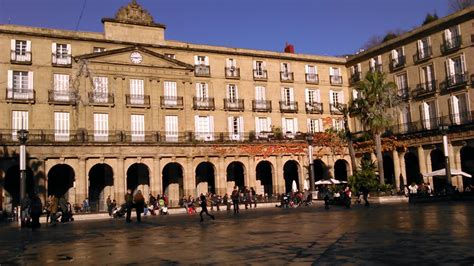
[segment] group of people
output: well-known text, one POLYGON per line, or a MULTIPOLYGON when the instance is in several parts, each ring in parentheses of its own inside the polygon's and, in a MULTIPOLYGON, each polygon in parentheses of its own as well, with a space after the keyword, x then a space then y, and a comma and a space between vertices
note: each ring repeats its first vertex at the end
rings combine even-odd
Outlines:
POLYGON ((280 205, 276 205, 276 207, 284 208, 288 208, 292 207, 294 208, 302 206, 308 206, 312 205, 312 199, 313 197, 311 192, 305 189, 304 192, 299 191, 288 193, 284 193, 280 195, 280 205))
POLYGON ((430 183, 422 183, 419 185, 418 185, 414 182, 410 185, 405 185, 403 189, 404 194, 406 197, 419 196, 428 196, 432 195, 433 191, 431 186, 430 183))

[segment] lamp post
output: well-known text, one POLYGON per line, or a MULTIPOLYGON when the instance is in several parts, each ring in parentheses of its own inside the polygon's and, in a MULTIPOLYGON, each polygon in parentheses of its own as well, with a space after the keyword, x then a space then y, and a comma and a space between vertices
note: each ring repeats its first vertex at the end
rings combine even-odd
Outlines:
MULTIPOLYGON (((20 203, 24 200, 26 192, 26 143, 28 139, 28 130, 22 129, 17 131, 17 135, 18 139, 20 142, 20 191, 20 203)), ((23 213, 21 213, 21 220, 22 222, 24 217, 22 217, 23 213)))
POLYGON ((445 125, 441 125, 440 128, 443 135, 443 147, 445 158, 445 165, 447 182, 446 184, 447 188, 446 192, 448 193, 449 189, 450 190, 452 183, 451 178, 450 163, 449 156, 448 139, 448 135, 449 126, 445 125))
POLYGON ((312 147, 313 141, 313 137, 312 133, 308 133, 310 134, 307 134, 306 139, 308 143, 308 152, 309 166, 310 184, 310 189, 312 193, 315 189, 315 179, 313 165, 313 145, 312 147))

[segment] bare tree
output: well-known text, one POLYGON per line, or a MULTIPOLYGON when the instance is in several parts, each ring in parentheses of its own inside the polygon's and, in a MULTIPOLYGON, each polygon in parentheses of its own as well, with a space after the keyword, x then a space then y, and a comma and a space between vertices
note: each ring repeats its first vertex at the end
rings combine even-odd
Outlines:
POLYGON ((449 0, 448 4, 451 11, 456 12, 464 9, 474 5, 474 0, 449 0))
POLYGON ((383 36, 376 35, 372 35, 366 42, 363 46, 362 48, 365 50, 367 50, 378 45, 382 43, 383 39, 383 36))

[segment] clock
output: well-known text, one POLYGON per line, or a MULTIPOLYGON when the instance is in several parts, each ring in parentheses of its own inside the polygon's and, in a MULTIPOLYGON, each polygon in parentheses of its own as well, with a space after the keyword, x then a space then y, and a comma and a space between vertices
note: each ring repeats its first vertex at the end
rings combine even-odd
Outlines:
POLYGON ((140 64, 141 63, 143 59, 142 55, 138 52, 132 52, 130 55, 130 59, 132 63, 136 64, 140 64))

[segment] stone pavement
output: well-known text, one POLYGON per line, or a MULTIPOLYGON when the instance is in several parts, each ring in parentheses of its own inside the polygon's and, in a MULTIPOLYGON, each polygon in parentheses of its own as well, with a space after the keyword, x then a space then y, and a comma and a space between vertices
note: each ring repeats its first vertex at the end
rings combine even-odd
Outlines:
POLYGON ((219 263, 234 264, 319 264, 323 265, 348 264, 380 265, 387 264, 457 264, 472 265, 474 261, 472 228, 474 228, 474 202, 447 202, 432 204, 374 204, 368 208, 358 205, 350 209, 332 206, 328 212, 319 205, 312 207, 292 209, 269 208, 258 210, 244 210, 237 216, 225 211, 217 212, 215 221, 207 219, 201 224, 197 215, 174 215, 145 218, 141 223, 126 224, 123 219, 91 221, 76 223, 60 224, 56 227, 44 226, 38 231, 22 230, 12 226, 0 225, 0 264, 43 264, 47 263, 74 264, 126 264, 133 263, 146 264, 215 264, 219 263))

